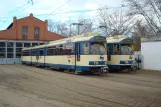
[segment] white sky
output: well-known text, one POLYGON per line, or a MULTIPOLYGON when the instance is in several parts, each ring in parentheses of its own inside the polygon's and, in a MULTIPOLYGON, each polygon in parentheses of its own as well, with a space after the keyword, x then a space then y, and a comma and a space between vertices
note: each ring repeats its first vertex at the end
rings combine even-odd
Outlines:
MULTIPOLYGON (((32 6, 31 3, 28 3, 28 0, 2 0, 0 4, 0 30, 6 29, 6 28, 13 20, 13 16, 17 16, 17 18, 20 18, 28 16, 31 12, 32 13, 36 16, 35 17, 42 19, 40 20, 51 19, 57 21, 65 21, 70 19, 73 20, 80 18, 78 17, 87 18, 91 18, 95 17, 96 13, 96 11, 88 12, 75 13, 65 14, 57 14, 48 16, 43 14, 49 14, 59 7, 63 4, 67 2, 69 0, 32 0, 35 2, 32 6), (24 5, 25 4, 27 5, 24 5)), ((106 5, 110 7, 116 7, 121 6, 122 2, 122 0, 71 0, 71 1, 53 13, 62 13, 72 11, 83 10, 92 9, 96 9, 102 5, 106 5)))

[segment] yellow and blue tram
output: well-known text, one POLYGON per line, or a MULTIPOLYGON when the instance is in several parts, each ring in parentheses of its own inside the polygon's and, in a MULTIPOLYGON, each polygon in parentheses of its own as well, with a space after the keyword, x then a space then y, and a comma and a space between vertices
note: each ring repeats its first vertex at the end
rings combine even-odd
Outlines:
POLYGON ((106 39, 106 38, 96 33, 88 33, 83 35, 72 37, 59 40, 50 42, 48 44, 32 47, 22 49, 22 63, 25 64, 38 66, 55 68, 73 70, 71 71, 75 71, 75 73, 87 72, 91 72, 95 74, 99 74, 108 72, 107 62, 106 39))
POLYGON ((126 37, 128 36, 120 35, 115 35, 117 36, 109 37, 107 39, 107 50, 108 62, 108 66, 110 70, 123 70, 127 69, 132 71, 133 69, 134 71, 134 66, 133 68, 134 62, 134 55, 133 46, 134 46, 132 38, 126 37))

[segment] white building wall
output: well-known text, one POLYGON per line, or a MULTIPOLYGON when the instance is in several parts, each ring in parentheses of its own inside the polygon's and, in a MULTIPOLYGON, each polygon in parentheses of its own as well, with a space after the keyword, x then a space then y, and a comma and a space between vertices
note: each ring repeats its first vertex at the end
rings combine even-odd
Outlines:
POLYGON ((142 42, 141 45, 142 63, 142 67, 143 69, 156 70, 161 70, 161 41, 154 41, 152 42, 142 42))

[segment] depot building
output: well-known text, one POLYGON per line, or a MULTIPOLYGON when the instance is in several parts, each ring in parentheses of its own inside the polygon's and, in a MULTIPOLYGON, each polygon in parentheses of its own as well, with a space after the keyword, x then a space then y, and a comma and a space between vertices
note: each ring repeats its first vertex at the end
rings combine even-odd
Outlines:
POLYGON ((52 41, 65 38, 64 37, 64 36, 57 34, 53 32, 48 31, 48 22, 47 20, 43 21, 33 16, 33 14, 30 14, 29 16, 19 19, 18 20, 15 16, 13 19, 13 22, 4 30, 0 31, 0 64, 8 64, 21 63, 21 52, 22 48, 27 47, 35 46, 37 45, 41 45, 50 41, 52 41))

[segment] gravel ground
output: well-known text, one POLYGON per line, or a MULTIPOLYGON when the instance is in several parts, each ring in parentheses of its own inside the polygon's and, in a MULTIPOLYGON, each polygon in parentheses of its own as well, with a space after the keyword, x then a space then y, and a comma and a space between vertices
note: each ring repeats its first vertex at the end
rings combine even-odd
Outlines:
POLYGON ((143 71, 139 71, 135 73, 110 73, 106 75, 99 76, 89 75, 76 75, 53 70, 22 65, 0 65, 0 107, 161 107, 161 72, 143 71))

